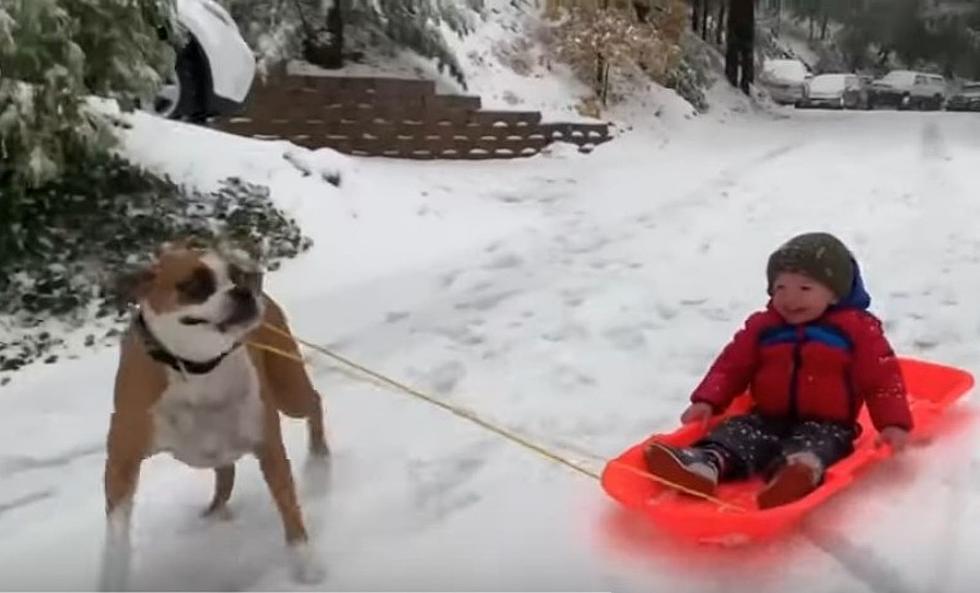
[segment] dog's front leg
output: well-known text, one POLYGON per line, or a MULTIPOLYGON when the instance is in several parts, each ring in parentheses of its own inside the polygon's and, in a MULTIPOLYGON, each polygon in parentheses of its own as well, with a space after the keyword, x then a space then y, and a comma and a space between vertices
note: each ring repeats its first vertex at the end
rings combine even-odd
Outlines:
POLYGON ((99 591, 119 591, 127 589, 130 570, 131 556, 130 526, 133 507, 133 496, 139 472, 139 463, 113 464, 111 457, 106 468, 107 519, 99 587, 99 591))
POLYGON ((278 413, 274 410, 267 411, 263 443, 256 452, 261 471, 274 499, 282 519, 291 558, 293 576, 297 581, 307 584, 316 584, 324 578, 324 571, 308 538, 298 500, 289 460, 282 442, 278 413))
POLYGON ((128 588, 131 551, 130 528, 134 497, 144 450, 144 437, 149 434, 149 423, 145 426, 136 425, 134 434, 130 425, 123 431, 120 415, 113 413, 107 446, 107 456, 104 479, 107 522, 99 585, 100 591, 120 591, 128 588))

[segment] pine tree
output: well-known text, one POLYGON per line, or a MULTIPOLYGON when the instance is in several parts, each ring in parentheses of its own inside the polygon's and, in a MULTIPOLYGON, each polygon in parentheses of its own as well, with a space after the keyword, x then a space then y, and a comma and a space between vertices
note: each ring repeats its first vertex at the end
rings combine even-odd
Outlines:
POLYGON ((96 113, 85 108, 84 101, 88 95, 116 98, 124 109, 131 109, 138 98, 152 95, 161 82, 161 73, 173 67, 173 50, 160 40, 159 29, 173 30, 173 0, 3 0, 0 4, 0 170, 0 185, 5 191, 18 186, 36 186, 59 176, 71 162, 108 149, 114 140, 108 123, 96 113))
POLYGON ((465 87, 465 78, 456 56, 450 50, 442 33, 442 25, 459 36, 469 34, 473 16, 482 12, 483 0, 223 0, 244 31, 250 44, 258 50, 261 60, 268 62, 300 57, 327 67, 338 67, 347 44, 358 43, 377 49, 407 48, 422 56, 435 60, 440 70, 447 69, 465 87))

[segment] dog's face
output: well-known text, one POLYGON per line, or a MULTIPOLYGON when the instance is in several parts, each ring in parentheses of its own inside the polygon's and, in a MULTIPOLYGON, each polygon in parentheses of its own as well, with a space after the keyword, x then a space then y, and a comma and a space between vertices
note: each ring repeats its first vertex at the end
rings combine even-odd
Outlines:
POLYGON ((196 361, 208 360, 226 351, 259 325, 264 311, 261 290, 261 275, 255 265, 245 258, 214 250, 165 247, 155 264, 141 275, 132 294, 141 307, 144 319, 154 336, 174 355, 196 361))

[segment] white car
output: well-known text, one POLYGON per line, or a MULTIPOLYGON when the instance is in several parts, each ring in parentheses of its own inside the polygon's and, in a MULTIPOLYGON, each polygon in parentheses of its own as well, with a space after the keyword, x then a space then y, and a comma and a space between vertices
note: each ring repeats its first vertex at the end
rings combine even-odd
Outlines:
POLYGON ((759 77, 759 81, 768 91, 773 100, 780 104, 795 104, 802 99, 806 82, 811 76, 806 67, 801 61, 793 59, 766 59, 763 64, 763 70, 759 77))
POLYGON ((809 80, 805 87, 804 96, 796 107, 825 107, 837 109, 864 109, 868 107, 867 90, 858 75, 842 73, 831 73, 817 75, 809 80))
POLYGON ((214 0, 175 0, 178 25, 186 35, 186 45, 177 48, 176 68, 159 91, 153 102, 152 111, 163 117, 201 122, 210 116, 234 113, 243 108, 254 80, 256 65, 253 53, 242 37, 236 24, 226 10, 214 0))
POLYGON ((873 106, 894 106, 900 109, 941 109, 946 99, 947 92, 945 78, 939 75, 913 71, 901 70, 895 70, 890 72, 885 76, 873 82, 869 91, 869 100, 873 106))

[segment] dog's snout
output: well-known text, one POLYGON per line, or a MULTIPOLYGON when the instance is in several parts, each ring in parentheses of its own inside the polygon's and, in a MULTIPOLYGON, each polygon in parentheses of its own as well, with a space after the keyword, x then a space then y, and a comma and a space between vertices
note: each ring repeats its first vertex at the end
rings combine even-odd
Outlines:
POLYGON ((231 297, 238 303, 254 302, 254 297, 252 293, 248 288, 240 286, 236 286, 229 291, 231 297))

